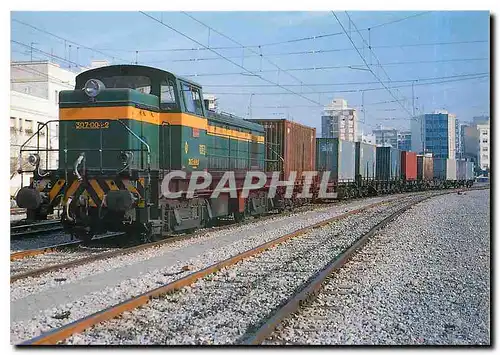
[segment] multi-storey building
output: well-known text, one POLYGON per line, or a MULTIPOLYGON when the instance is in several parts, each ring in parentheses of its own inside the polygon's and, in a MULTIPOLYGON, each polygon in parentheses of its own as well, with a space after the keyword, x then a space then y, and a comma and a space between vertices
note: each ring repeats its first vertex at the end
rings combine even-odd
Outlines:
POLYGON ((322 116, 322 138, 338 138, 350 141, 357 141, 358 137, 358 121, 356 109, 348 107, 346 100, 340 99, 334 99, 329 105, 325 106, 324 112, 322 116))
POLYGON ((375 137, 376 142, 376 145, 381 146, 390 146, 394 148, 398 148, 398 131, 397 129, 389 128, 384 128, 380 126, 376 129, 373 130, 372 133, 375 137))
POLYGON ((455 158, 456 154, 455 137, 456 137, 455 126, 456 116, 445 111, 436 111, 431 114, 425 114, 417 117, 412 122, 412 127, 411 131, 412 137, 411 141, 412 151, 419 153, 432 153, 434 157, 443 158, 455 158))
MULTIPOLYGON (((60 91, 74 89, 76 73, 60 67, 56 64, 46 61, 36 61, 31 62, 11 62, 10 142, 10 159, 11 195, 15 194, 21 186, 21 177, 17 172, 19 165, 19 149, 39 128, 42 124, 52 121, 39 133, 42 138, 39 143, 41 148, 57 149, 59 125, 58 118, 58 100, 60 91)), ((42 169, 58 167, 58 153, 51 152, 46 156, 41 156, 41 165, 42 169)), ((22 185, 29 185, 30 174, 24 174, 22 185)), ((26 144, 31 148, 35 147, 36 142, 32 139, 26 144)), ((27 155, 21 162, 27 167, 27 155)))
POLYGON ((490 170, 490 158, 491 154, 490 149, 490 126, 489 122, 485 123, 476 125, 478 133, 479 139, 478 163, 481 170, 490 170))
POLYGON ((411 131, 402 131, 398 133, 398 149, 406 151, 411 151, 411 131))
POLYGON ((218 106, 217 98, 215 95, 211 94, 204 94, 203 97, 205 105, 205 108, 211 111, 216 111, 216 110, 218 106))
POLYGON ((358 141, 361 142, 370 144, 375 145, 376 143, 376 139, 375 135, 371 134, 360 134, 358 137, 358 141))

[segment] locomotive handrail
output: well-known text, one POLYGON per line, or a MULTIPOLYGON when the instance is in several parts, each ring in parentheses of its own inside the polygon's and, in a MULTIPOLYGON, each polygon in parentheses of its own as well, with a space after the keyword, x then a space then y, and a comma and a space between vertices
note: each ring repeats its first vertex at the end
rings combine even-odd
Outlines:
POLYGON ((146 164, 147 162, 147 167, 148 171, 150 170, 151 158, 151 150, 149 144, 145 141, 128 127, 122 120, 118 119, 116 120, 121 123, 125 129, 135 137, 143 144, 146 146, 147 150, 147 159, 146 164))
MULTIPOLYGON (((123 151, 123 148, 109 148, 103 149, 101 140, 101 144, 99 148, 78 149, 63 147, 59 144, 57 148, 49 148, 49 134, 49 124, 56 123, 67 123, 79 120, 67 120, 63 121, 57 120, 50 120, 46 122, 38 124, 38 129, 20 146, 18 163, 19 167, 18 172, 21 176, 25 173, 38 173, 38 175, 43 176, 39 171, 40 167, 39 165, 30 170, 26 170, 26 167, 23 167, 23 153, 26 152, 46 153, 46 170, 50 170, 48 164, 48 156, 49 152, 64 152, 64 167, 66 179, 67 180, 68 160, 67 162, 68 152, 82 151, 89 152, 98 152, 101 154, 100 159, 100 169, 102 172, 102 151, 123 151), (47 130, 45 147, 40 147, 40 132, 45 129, 47 130), (35 136, 37 136, 37 141, 35 144, 31 144, 35 136)), ((146 146, 139 149, 127 149, 128 151, 137 152, 147 152, 146 162, 148 174, 148 183, 150 182, 151 152, 149 144, 131 130, 125 123, 118 119, 121 125, 130 133, 141 142, 141 145, 146 146)), ((58 167, 60 167, 62 162, 60 162, 58 167)), ((100 130, 102 136, 102 127, 100 130)))

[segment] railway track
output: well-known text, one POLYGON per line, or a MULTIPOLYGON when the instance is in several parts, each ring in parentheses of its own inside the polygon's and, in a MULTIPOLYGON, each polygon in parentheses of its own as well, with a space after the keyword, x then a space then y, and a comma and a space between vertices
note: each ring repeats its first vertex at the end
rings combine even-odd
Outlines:
POLYGON ((59 220, 50 220, 52 221, 47 221, 29 224, 15 225, 10 227, 10 236, 11 240, 18 240, 26 238, 30 238, 59 231, 61 231, 63 228, 59 220))
MULTIPOLYGON (((11 274, 10 283, 30 277, 35 277, 46 273, 68 268, 79 266, 96 261, 128 254, 151 248, 157 247, 183 240, 195 238, 206 233, 207 229, 201 229, 194 233, 170 236, 158 241, 132 246, 115 250, 104 251, 87 256, 81 255, 73 260, 68 260, 61 262, 52 263, 57 257, 46 260, 51 264, 41 267, 22 266, 23 269, 29 269, 22 272, 16 272, 11 269, 11 274)), ((83 243, 78 240, 44 247, 18 251, 10 254, 10 258, 11 262, 17 260, 43 255, 49 253, 64 253, 64 251, 74 249, 83 243)), ((325 208, 325 205, 304 205, 293 210, 293 211, 280 214, 280 216, 286 216, 292 213, 296 213, 325 208)), ((222 221, 219 226, 209 228, 210 231, 221 230, 234 226, 234 221, 222 221)), ((258 220, 264 220, 276 217, 275 213, 259 217, 258 220)), ((251 218, 239 223, 239 225, 243 225, 252 223, 256 220, 251 218)), ((34 260, 31 264, 40 264, 43 262, 34 260)))
MULTIPOLYGON (((55 344, 71 336, 71 334, 82 332, 100 322, 110 320, 115 316, 134 309, 158 298, 165 299, 165 294, 176 293, 180 293, 178 291, 189 288, 188 286, 207 277, 209 274, 224 271, 223 269, 232 266, 242 260, 252 257, 288 240, 302 235, 313 230, 324 226, 333 221, 343 219, 350 215, 359 213, 369 208, 382 204, 386 204, 391 201, 396 201, 392 199, 373 204, 323 222, 302 229, 240 254, 235 257, 216 264, 160 287, 123 302, 115 307, 111 307, 84 318, 75 321, 60 328, 65 335, 57 334, 56 329, 45 337, 46 334, 23 343, 24 345, 35 344, 55 344)), ((425 194, 425 196, 430 197, 448 193, 456 193, 457 190, 439 193, 425 194)), ((78 343, 78 340, 71 338, 68 343, 78 343)), ((175 277, 168 277, 166 281, 175 280, 175 277)), ((411 195, 397 196, 397 198, 401 199, 411 195)), ((182 236, 180 237, 191 239, 192 235, 182 236)), ((64 324, 63 322, 54 326, 58 327, 64 324)), ((413 198, 418 195, 412 194, 413 198)), ((72 320, 78 319, 72 317, 72 320)), ((93 308, 96 310, 100 308, 93 308)))
MULTIPOLYGON (((416 203, 422 201, 426 197, 419 197, 403 204, 399 202, 380 202, 358 209, 286 235, 201 270, 168 284, 130 299, 119 304, 68 324, 62 327, 25 342, 20 345, 56 344, 76 333, 80 333, 102 322, 110 320, 126 311, 130 311, 151 301, 152 305, 146 307, 154 307, 158 303, 170 300, 175 306, 171 309, 163 309, 164 315, 170 317, 169 311, 175 313, 175 307, 179 308, 179 301, 168 297, 183 297, 183 293, 178 291, 191 286, 192 290, 211 289, 207 296, 217 299, 219 286, 232 284, 232 291, 238 294, 228 298, 234 300, 249 294, 255 296, 254 292, 241 286, 246 282, 236 270, 237 276, 232 275, 229 281, 225 275, 233 268, 238 268, 237 263, 245 265, 255 260, 261 261, 254 263, 252 270, 259 276, 249 284, 262 282, 283 284, 278 281, 292 272, 279 269, 286 265, 294 265, 301 260, 321 260, 320 255, 315 255, 314 259, 303 256, 304 247, 308 254, 336 250, 340 256, 342 250, 337 250, 340 246, 328 245, 328 241, 335 240, 328 229, 344 220, 367 214, 364 218, 368 220, 379 216, 377 224, 378 228, 383 224, 396 217, 395 211, 402 212, 416 203), (259 254, 272 253, 277 252, 286 255, 292 259, 275 263, 268 256, 259 258, 259 254), (275 269, 264 275, 257 270, 263 270, 270 262, 275 269), (326 228, 328 232, 318 239, 317 233, 326 228), (207 287, 207 283, 215 282, 215 289, 207 287), (382 205, 390 205, 394 211, 389 211, 382 205), (385 211, 384 218, 380 217, 381 211, 385 211), (223 276, 217 277, 221 272, 223 276), (199 286, 200 282, 205 284, 199 286)), ((310 268, 303 272, 315 274, 314 270, 310 268)), ((240 335, 234 340, 240 343, 240 335)), ((209 311, 216 312, 217 308, 213 308, 209 311)), ((221 299, 216 307, 221 307, 221 299)), ((251 309, 259 306, 257 302, 251 309)), ((310 276, 299 283, 309 280, 310 276)), ((239 319, 234 317, 224 319, 239 319)), ((184 308, 178 311, 186 311, 184 308)), ((173 320, 172 324, 178 324, 173 320)), ((351 241, 356 242, 356 238, 351 241)))

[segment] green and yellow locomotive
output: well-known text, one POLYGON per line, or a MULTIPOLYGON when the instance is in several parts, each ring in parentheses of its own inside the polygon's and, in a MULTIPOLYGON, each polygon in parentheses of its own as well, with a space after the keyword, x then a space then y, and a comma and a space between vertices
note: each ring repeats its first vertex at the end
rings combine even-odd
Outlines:
MULTIPOLYGON (((59 92, 59 120, 47 122, 21 148, 20 160, 27 159, 33 167, 33 178, 30 186, 22 188, 16 198, 18 205, 28 210, 28 218, 43 219, 57 206, 63 206, 62 222, 70 232, 84 239, 109 231, 126 231, 149 236, 196 228, 219 217, 232 216, 239 218, 246 213, 259 213, 265 210, 270 202, 255 190, 248 198, 230 198, 229 194, 222 194, 216 199, 210 199, 210 189, 217 184, 217 177, 228 170, 234 171, 239 185, 248 170, 262 170, 264 166, 264 131, 263 126, 228 115, 208 111, 204 104, 201 85, 156 68, 133 65, 116 65, 89 70, 77 76, 75 90, 59 92), (171 180, 171 191, 186 190, 189 175, 194 171, 209 171, 214 178, 206 193, 200 192, 191 199, 182 198, 168 199, 161 195, 161 184, 165 175, 172 170, 187 171, 188 177, 171 180), (58 125, 58 146, 54 148, 41 147, 37 144, 51 125, 58 125), (58 157, 57 168, 51 169, 45 163, 51 154, 58 157)), ((28 171, 20 169, 21 174, 28 171)))

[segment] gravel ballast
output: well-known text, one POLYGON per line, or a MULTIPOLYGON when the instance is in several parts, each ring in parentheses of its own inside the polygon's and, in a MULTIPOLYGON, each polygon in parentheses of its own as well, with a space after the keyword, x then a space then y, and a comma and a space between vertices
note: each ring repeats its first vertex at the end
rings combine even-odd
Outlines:
POLYGON ((176 242, 157 248, 148 249, 135 253, 98 261, 77 267, 48 273, 38 277, 19 280, 11 284, 11 341, 15 343, 29 339, 53 328, 58 327, 108 307, 124 300, 185 276, 190 273, 208 266, 285 234, 354 209, 378 202, 406 198, 406 195, 386 196, 350 202, 340 205, 328 206, 319 210, 278 217, 210 232, 195 238, 176 242), (54 314, 58 318, 60 314, 68 315, 61 319, 54 319, 54 314), (188 265, 188 270, 182 269, 188 265))
POLYGON ((340 345, 352 344, 365 345, 414 345, 418 344, 437 345, 490 345, 490 215, 489 190, 479 191, 470 191, 463 195, 453 194, 435 198, 415 206, 379 233, 337 273, 328 280, 318 298, 287 319, 264 344, 307 344, 340 345))
POLYGON ((79 334, 68 339, 67 344, 230 344, 238 342, 248 329, 252 329, 276 307, 290 297, 297 288, 326 264, 330 259, 339 254, 373 226, 410 201, 404 200, 373 208, 367 211, 314 230, 304 235, 290 240, 252 258, 246 259, 222 272, 210 275, 175 294, 160 298, 141 308, 128 313, 117 319, 99 325, 83 334, 79 334))

